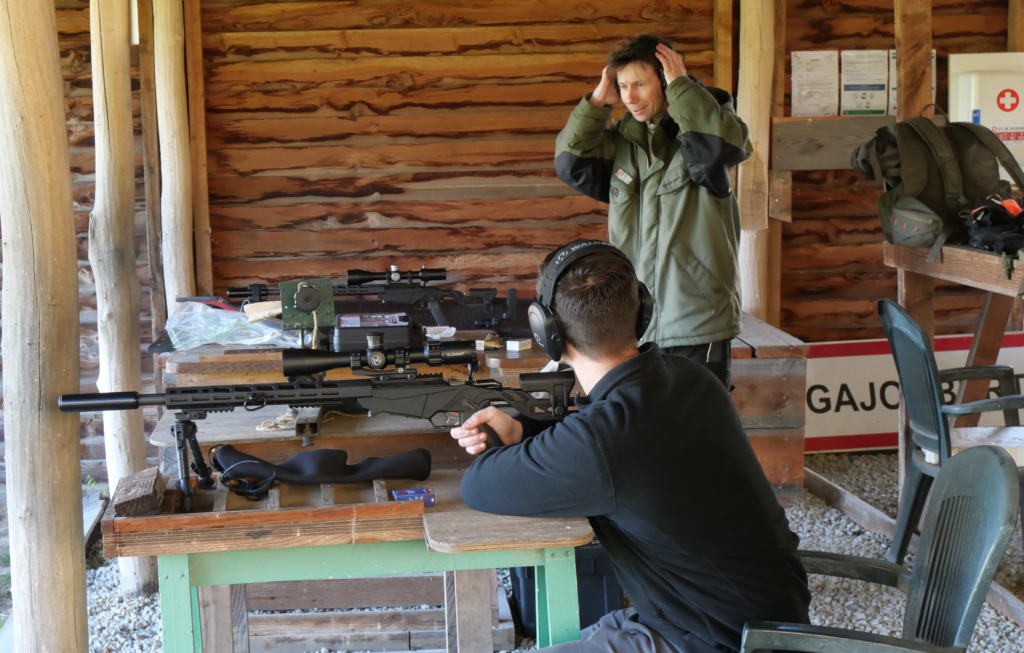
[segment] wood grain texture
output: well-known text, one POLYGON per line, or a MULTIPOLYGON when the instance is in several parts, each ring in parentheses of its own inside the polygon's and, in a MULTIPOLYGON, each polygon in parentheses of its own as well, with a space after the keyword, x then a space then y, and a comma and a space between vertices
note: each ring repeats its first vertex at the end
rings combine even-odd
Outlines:
MULTIPOLYGON (((442 574, 401 575, 373 578, 338 579, 248 584, 246 588, 246 608, 251 611, 256 610, 270 611, 300 609, 318 609, 331 610, 373 607, 397 607, 413 605, 443 605, 444 593, 442 574)), ((368 613, 349 613, 364 615, 368 613)))
POLYGON ((895 0, 895 43, 897 62, 898 90, 898 116, 901 121, 918 116, 931 101, 931 65, 932 31, 931 0, 895 0))
MULTIPOLYGON (((607 52, 615 48, 620 40, 651 30, 652 26, 644 21, 635 23, 539 24, 515 26, 509 25, 406 28, 273 31, 253 31, 212 33, 208 31, 203 35, 203 54, 208 66, 237 61, 297 59, 357 58, 383 56, 527 54, 577 52, 607 52)), ((659 35, 671 41, 679 51, 691 52, 709 52, 715 50, 713 20, 697 18, 683 22, 666 23, 655 28, 659 35)))
POLYGON ((185 29, 182 4, 173 2, 155 2, 154 7, 154 49, 161 166, 161 198, 162 240, 165 288, 168 314, 172 313, 176 307, 175 297, 195 296, 196 283, 193 250, 193 182, 191 147, 188 141, 189 130, 188 97, 185 64, 185 29))
POLYGON ((715 54, 714 71, 714 86, 732 93, 734 67, 733 62, 733 0, 714 0, 714 50, 715 54))
MULTIPOLYGON (((987 292, 985 297, 975 332, 965 366, 988 366, 996 363, 1014 300, 1011 296, 987 292)), ((990 380, 976 380, 960 383, 957 395, 956 403, 960 404, 988 398, 990 380)), ((955 421, 956 427, 974 427, 978 425, 981 414, 959 416, 955 421)))
POLYGON ((573 547, 589 543, 593 538, 593 532, 586 519, 541 519, 525 517, 513 517, 472 512, 432 512, 425 515, 423 519, 425 537, 430 549, 442 553, 459 553, 515 549, 573 547))
POLYGON ((742 0, 740 7, 740 71, 737 92, 737 115, 744 120, 749 130, 749 138, 754 151, 748 159, 739 166, 737 195, 739 200, 741 223, 745 230, 766 229, 768 217, 768 170, 771 139, 772 74, 774 67, 774 0, 742 0))
MULTIPOLYGON (((68 155, 54 7, 50 3, 5 0, 0 16, 0 149, 5 163, 0 182, 0 213, 5 271, 2 352, 6 368, 4 393, 5 471, 10 470, 8 494, 12 600, 20 606, 12 613, 13 651, 86 651, 89 645, 83 548, 77 417, 57 410, 57 396, 77 392, 78 376, 75 252, 68 155)), ((89 33, 88 19, 78 30, 89 33)))
POLYGON ((873 136, 878 129, 895 122, 896 118, 888 116, 844 116, 828 118, 776 118, 774 122, 772 152, 772 166, 774 170, 831 170, 851 168, 851 155, 854 149, 873 136))
POLYGON ((1008 0, 1008 8, 1007 52, 1020 52, 1024 51, 1024 13, 1024 3, 1020 0, 1008 0))
POLYGON ((778 490, 789 490, 801 488, 804 482, 804 433, 802 427, 792 429, 748 429, 747 435, 755 454, 771 485, 778 490))
POLYGON ((547 0, 503 2, 499 5, 483 0, 472 0, 455 4, 441 0, 423 0, 413 5, 397 0, 356 0, 346 4, 344 11, 339 11, 336 4, 328 2, 294 2, 267 4, 251 4, 203 3, 202 22, 209 32, 269 31, 412 28, 438 28, 462 26, 562 24, 590 25, 595 24, 640 22, 673 22, 696 18, 709 18, 713 16, 712 0, 678 0, 633 2, 628 0, 610 0, 600 3, 576 5, 547 0))
POLYGON ((142 149, 144 168, 147 259, 150 271, 149 290, 153 329, 157 337, 164 329, 167 317, 167 307, 164 283, 161 238, 159 136, 157 122, 153 20, 153 0, 138 0, 138 11, 140 66, 140 108, 142 127, 142 149))
MULTIPOLYGON (((129 53, 129 8, 116 0, 99 0, 91 5, 90 16, 94 87, 96 196, 89 226, 88 255, 96 287, 99 374, 98 385, 101 392, 139 392, 141 383, 140 324, 141 289, 136 272, 136 249, 134 240, 135 166, 133 142, 129 53)), ((146 444, 141 411, 111 411, 103 415, 106 450, 106 471, 110 487, 117 488, 121 479, 146 469, 146 444)), ((155 559, 135 558, 119 562, 122 591, 128 596, 153 593, 158 587, 155 559)))
POLYGON ((183 0, 183 14, 188 100, 188 116, 191 158, 193 218, 193 234, 196 290, 201 295, 211 295, 213 287, 209 219, 209 201, 207 175, 205 101, 202 48, 202 31, 199 0, 183 0))

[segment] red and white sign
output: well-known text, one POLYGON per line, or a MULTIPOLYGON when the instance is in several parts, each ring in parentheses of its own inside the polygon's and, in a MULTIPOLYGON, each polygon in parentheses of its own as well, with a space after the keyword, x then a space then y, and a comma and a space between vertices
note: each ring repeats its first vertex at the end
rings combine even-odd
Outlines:
MULTIPOLYGON (((847 451, 897 448, 899 381, 887 339, 848 342, 810 344, 807 366, 805 449, 808 453, 826 451, 847 451)), ((936 338, 935 353, 939 369, 962 367, 966 360, 973 336, 940 336, 936 338)), ((1024 377, 1024 333, 1005 334, 997 363, 1014 366, 1019 379, 1024 377)), ((998 426, 1002 424, 1002 413, 987 413, 982 416, 981 426, 998 426)), ((947 398, 955 397, 956 387, 951 386, 942 389, 947 398)))
POLYGON ((997 99, 997 103, 1001 110, 1006 112, 1010 112, 1016 109, 1020 102, 1018 94, 1015 90, 1007 88, 1000 92, 997 99))
POLYGON ((993 126, 991 129, 996 136, 1001 140, 1013 146, 1016 146, 1024 142, 1024 126, 993 126))

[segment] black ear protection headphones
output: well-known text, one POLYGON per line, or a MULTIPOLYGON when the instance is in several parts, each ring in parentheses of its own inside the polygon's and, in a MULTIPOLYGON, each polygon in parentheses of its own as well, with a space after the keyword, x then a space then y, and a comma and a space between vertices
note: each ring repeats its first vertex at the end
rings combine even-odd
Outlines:
MULTIPOLYGON (((551 359, 557 361, 561 359, 565 349, 564 331, 552 308, 554 294, 560 277, 573 263, 586 256, 599 252, 611 252, 629 262, 628 258, 617 248, 606 242, 597 240, 576 240, 560 248, 544 269, 537 297, 528 310, 528 317, 531 330, 534 339, 551 359)), ((652 320, 655 302, 653 297, 645 284, 637 280, 640 305, 635 324, 636 337, 638 341, 642 338, 652 320)))

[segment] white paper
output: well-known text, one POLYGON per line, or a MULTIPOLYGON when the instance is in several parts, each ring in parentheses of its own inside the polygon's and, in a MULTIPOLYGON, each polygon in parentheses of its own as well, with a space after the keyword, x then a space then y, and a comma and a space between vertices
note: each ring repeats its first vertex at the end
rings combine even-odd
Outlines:
POLYGON ((888 50, 863 50, 861 51, 842 51, 841 64, 842 69, 841 80, 841 115, 886 115, 888 100, 888 50))
POLYGON ((792 56, 792 116, 837 116, 839 107, 839 59, 837 51, 811 51, 801 52, 793 51, 792 56))
MULTIPOLYGON (((896 50, 889 50, 888 115, 896 116, 898 111, 898 77, 896 61, 896 50)), ((932 103, 936 102, 936 51, 934 48, 931 53, 931 77, 932 103)))

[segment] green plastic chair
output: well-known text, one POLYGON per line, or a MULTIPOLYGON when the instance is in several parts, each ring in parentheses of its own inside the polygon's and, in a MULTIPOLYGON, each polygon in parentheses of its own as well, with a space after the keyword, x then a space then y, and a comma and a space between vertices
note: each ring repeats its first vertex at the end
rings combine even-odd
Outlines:
POLYGON ((906 592, 907 601, 902 639, 838 628, 774 622, 748 622, 744 629, 740 653, 768 651, 802 651, 820 653, 895 653, 907 650, 922 653, 962 653, 968 646, 997 565, 1016 524, 1019 505, 1019 481, 1013 458, 1000 447, 978 446, 964 451, 949 459, 938 473, 913 570, 886 561, 822 552, 800 551, 806 572, 884 584, 906 592))
POLYGON ((912 447, 907 451, 906 473, 898 511, 893 542, 887 556, 889 563, 902 564, 919 521, 931 486, 941 466, 951 455, 950 416, 1003 410, 1005 426, 1020 426, 1018 409, 1024 408, 1024 396, 1017 395, 1013 368, 1005 365, 983 366, 938 370, 930 338, 915 320, 897 303, 887 299, 878 301, 878 310, 896 365, 910 425, 912 447), (966 381, 976 379, 994 379, 999 381, 999 398, 954 405, 943 405, 941 386, 943 382, 966 381), (931 452, 934 462, 927 461, 925 452, 931 452))

